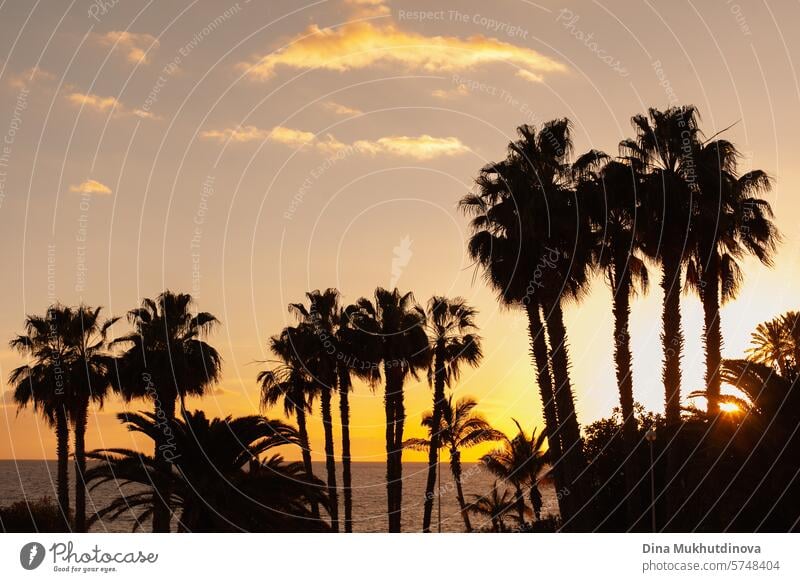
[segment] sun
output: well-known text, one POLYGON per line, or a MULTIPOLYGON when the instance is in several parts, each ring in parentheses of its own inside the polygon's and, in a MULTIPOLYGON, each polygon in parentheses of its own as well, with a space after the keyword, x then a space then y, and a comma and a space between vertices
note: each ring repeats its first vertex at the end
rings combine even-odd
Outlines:
POLYGON ((719 404, 720 410, 727 413, 736 413, 741 411, 740 407, 736 403, 732 402, 723 402, 719 404))

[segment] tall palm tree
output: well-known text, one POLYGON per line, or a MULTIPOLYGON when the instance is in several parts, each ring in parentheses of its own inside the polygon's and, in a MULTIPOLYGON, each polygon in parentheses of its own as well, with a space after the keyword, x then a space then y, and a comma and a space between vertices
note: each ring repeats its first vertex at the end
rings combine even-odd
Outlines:
POLYGON ((517 504, 512 493, 504 489, 500 491, 499 483, 496 479, 488 495, 473 495, 473 500, 467 509, 472 513, 482 517, 488 517, 492 524, 492 531, 498 533, 502 533, 506 531, 505 522, 506 518, 516 519, 518 525, 522 525, 519 520, 519 516, 515 516, 511 513, 517 508, 517 504))
POLYGON ((709 414, 715 415, 719 410, 722 335, 720 321, 720 304, 735 298, 742 281, 742 272, 736 260, 746 254, 753 255, 766 266, 771 266, 775 249, 780 236, 772 221, 772 210, 770 204, 758 196, 772 187, 766 172, 755 170, 739 176, 737 170, 739 153, 733 144, 723 139, 699 144, 694 154, 697 161, 699 191, 696 217, 697 231, 695 255, 687 272, 687 281, 696 288, 703 305, 706 357, 706 395, 709 414))
MULTIPOLYGON (((94 487, 113 481, 121 494, 98 513, 98 517, 114 519, 133 510, 141 510, 134 525, 134 530, 162 504, 158 493, 147 487, 151 482, 167 482, 171 505, 180 508, 179 531, 212 532, 230 532, 251 531, 266 532, 325 531, 326 525, 311 515, 310 504, 327 504, 321 483, 306 474, 301 463, 286 463, 276 454, 262 462, 260 456, 277 447, 300 445, 296 429, 278 421, 258 416, 232 417, 208 419, 202 411, 187 412, 173 423, 173 436, 181 453, 174 463, 165 466, 155 458, 130 449, 107 449, 92 451, 88 456, 102 462, 86 474, 94 487), (137 486, 132 492, 129 485, 137 486)), ((161 438, 161 422, 156 413, 124 413, 117 416, 131 430, 158 442, 161 438)))
MULTIPOLYGON (((185 396, 201 396, 220 379, 222 359, 217 351, 203 339, 219 321, 209 312, 194 313, 191 295, 166 290, 155 299, 145 298, 140 308, 128 312, 128 320, 134 327, 134 332, 113 341, 128 346, 119 360, 119 389, 125 399, 144 398, 152 400, 161 429, 155 443, 154 459, 161 464, 161 474, 165 473, 178 451, 173 437, 176 405, 179 399, 183 413, 185 396)), ((153 532, 168 532, 170 528, 169 481, 154 483, 161 499, 153 512, 153 532)))
POLYGON ((502 447, 485 455, 482 460, 487 469, 504 481, 512 485, 517 493, 516 500, 519 521, 524 522, 525 508, 523 489, 527 487, 534 514, 537 520, 541 519, 542 496, 538 486, 539 482, 539 477, 548 461, 547 454, 543 447, 545 438, 544 432, 537 436, 535 429, 529 437, 519 423, 514 420, 519 432, 512 439, 501 433, 503 443, 502 447))
POLYGON ((662 338, 664 354, 663 373, 666 419, 668 424, 675 425, 680 422, 680 400, 681 375, 680 362, 684 343, 681 323, 680 296, 683 267, 694 248, 693 239, 695 232, 692 223, 692 196, 698 191, 696 165, 693 153, 700 138, 696 109, 692 106, 680 106, 661 111, 651 108, 646 115, 636 115, 631 119, 636 134, 634 138, 625 140, 620 144, 621 153, 636 165, 636 169, 644 175, 644 197, 643 212, 650 227, 646 231, 643 246, 649 255, 660 263, 662 274, 660 283, 664 295, 662 311, 662 338))
MULTIPOLYGON (((760 323, 751 335, 751 347, 747 349, 748 359, 754 362, 764 364, 771 367, 782 376, 788 378, 791 370, 796 364, 794 357, 794 341, 785 324, 786 316, 779 316, 769 321, 760 323)), ((788 312, 788 316, 794 320, 794 312, 788 312)))
POLYGON ((332 396, 338 385, 336 335, 338 320, 340 315, 339 292, 331 287, 323 292, 316 290, 305 294, 309 306, 298 303, 289 304, 290 312, 294 313, 301 324, 295 337, 294 348, 309 370, 314 381, 318 386, 324 432, 324 441, 328 490, 331 514, 331 526, 334 533, 339 531, 338 499, 332 413, 332 396))
POLYGON ((499 292, 501 303, 525 307, 544 412, 548 442, 554 458, 554 471, 559 489, 568 485, 575 495, 563 496, 560 507, 562 516, 566 521, 571 516, 571 500, 581 498, 577 481, 584 464, 580 434, 569 373, 566 329, 564 325, 562 307, 566 301, 578 299, 586 292, 592 265, 592 233, 586 213, 580 210, 573 185, 573 172, 569 162, 572 146, 570 123, 564 118, 545 123, 539 131, 528 125, 518 127, 519 139, 510 144, 505 161, 486 165, 477 181, 478 193, 462 198, 460 207, 473 217, 469 253, 483 269, 488 282, 499 292))
MULTIPOLYGON (((452 299, 440 296, 434 296, 429 300, 427 314, 427 328, 432 356, 432 367, 429 371, 429 382, 432 381, 434 389, 431 425, 437 427, 442 425, 441 420, 446 399, 445 388, 458 379, 462 364, 477 366, 482 358, 481 339, 476 333, 477 329, 474 319, 477 312, 460 297, 452 299)), ((423 522, 423 531, 429 533, 433 508, 440 443, 440 431, 432 431, 430 440, 423 522)))
POLYGON ((49 307, 44 316, 28 315, 25 320, 25 332, 11 339, 9 345, 28 357, 28 363, 13 370, 9 376, 9 382, 14 390, 13 399, 21 409, 30 405, 54 428, 56 436, 57 470, 57 500, 64 522, 69 525, 69 478, 68 471, 69 449, 69 418, 70 404, 67 389, 70 347, 65 340, 71 331, 72 311, 67 307, 55 304, 49 307))
POLYGON ((461 454, 461 450, 488 442, 503 439, 502 433, 493 429, 483 416, 473 411, 478 402, 470 397, 463 398, 454 403, 452 395, 439 405, 441 412, 441 423, 438 427, 434 422, 433 411, 423 414, 422 425, 428 429, 429 439, 414 438, 406 440, 403 446, 417 450, 429 451, 432 445, 434 435, 438 433, 440 437, 439 446, 449 451, 451 470, 456 487, 456 494, 467 533, 472 530, 468 509, 463 492, 461 454))
MULTIPOLYGON (((307 414, 311 413, 314 398, 319 395, 319 386, 311 377, 305 365, 296 354, 291 337, 292 328, 285 328, 281 334, 270 339, 270 351, 279 359, 272 368, 260 372, 257 379, 261 387, 261 405, 267 409, 282 401, 285 415, 289 418, 296 417, 298 426, 298 436, 304 470, 309 479, 314 479, 310 444, 307 427, 307 414)), ((312 514, 319 519, 319 507, 314 501, 311 506, 312 514)))
POLYGON ((593 228, 597 231, 594 262, 603 273, 612 293, 612 311, 614 319, 614 358, 618 391, 623 419, 623 439, 627 453, 624 471, 626 487, 626 509, 631 520, 635 518, 637 503, 632 493, 636 480, 632 453, 639 437, 634 409, 631 342, 629 326, 631 298, 640 290, 646 293, 649 283, 648 272, 643 258, 643 221, 640 215, 640 179, 633 164, 612 160, 604 153, 592 150, 578 159, 574 165, 578 179, 578 192, 583 205, 587 208, 593 228))
POLYGON ((385 377, 384 407, 386 418, 387 488, 387 503, 390 532, 400 532, 402 507, 402 454, 405 417, 403 385, 409 374, 416 377, 418 370, 428 368, 430 360, 430 352, 425 327, 425 312, 415 301, 412 293, 401 294, 397 289, 390 291, 379 287, 375 292, 374 303, 366 298, 360 298, 356 304, 358 309, 352 313, 353 323, 366 344, 374 346, 374 361, 365 365, 382 364, 385 377))

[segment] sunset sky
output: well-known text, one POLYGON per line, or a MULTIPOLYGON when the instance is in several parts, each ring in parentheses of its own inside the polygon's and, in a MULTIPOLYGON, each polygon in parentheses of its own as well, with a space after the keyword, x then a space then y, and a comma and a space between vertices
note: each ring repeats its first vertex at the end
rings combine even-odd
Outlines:
MULTIPOLYGON (((28 313, 42 313, 50 302, 102 304, 108 314, 120 315, 166 288, 193 293, 201 309, 214 313, 223 323, 210 339, 224 357, 224 380, 207 398, 189 402, 219 416, 258 412, 257 361, 268 359, 267 340, 292 320, 285 307, 311 289, 337 287, 347 303, 384 285, 412 291, 421 303, 434 294, 464 297, 477 308, 486 359, 477 370, 466 370, 454 393, 475 396, 483 413, 500 429, 513 430, 512 416, 529 428, 542 425, 523 314, 501 309, 466 257, 467 221, 455 207, 485 163, 502 158, 517 125, 567 116, 573 121, 576 153, 595 148, 616 154, 618 141, 632 134, 629 118, 650 106, 697 105, 707 137, 720 130, 743 151, 742 169, 763 168, 776 180, 770 198, 784 239, 772 271, 748 260, 741 296, 723 309, 724 356, 741 357, 755 324, 798 306, 799 134, 797 125, 800 85, 792 62, 800 53, 800 40, 785 29, 800 18, 798 3, 648 1, 436 1, 376 0, 189 2, 14 0, 0 8, 0 210, 3 306, 0 310, 0 459, 54 458, 53 432, 29 410, 17 414, 5 379, 24 360, 6 345, 28 313)), ((583 425, 608 414, 618 400, 613 368, 610 292, 599 277, 585 301, 565 311, 579 419, 583 425)), ((634 301, 632 323, 635 398, 661 412, 660 292, 655 284, 648 295, 634 301)), ((351 399, 353 452, 356 462, 384 459, 382 393, 358 384, 351 399)), ((699 299, 687 295, 682 303, 686 341, 683 391, 700 388, 704 370, 699 299)), ((90 418, 88 447, 129 446, 131 438, 113 416, 123 407, 114 397, 90 418)), ((407 436, 420 436, 419 417, 431 404, 425 377, 406 383, 407 436)), ((317 410, 310 425, 315 459, 322 459, 322 428, 317 410)), ((111 329, 118 337, 129 329, 124 320, 111 329)))

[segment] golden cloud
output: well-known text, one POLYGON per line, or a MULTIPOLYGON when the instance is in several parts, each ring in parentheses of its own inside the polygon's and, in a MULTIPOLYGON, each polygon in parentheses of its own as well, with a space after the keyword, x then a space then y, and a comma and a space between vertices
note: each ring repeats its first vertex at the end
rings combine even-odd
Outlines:
POLYGON ((254 62, 241 64, 248 76, 261 80, 270 78, 279 67, 300 68, 316 68, 340 72, 363 68, 381 63, 399 64, 409 69, 430 72, 447 72, 468 70, 481 65, 502 62, 516 65, 529 75, 523 77, 533 81, 544 73, 555 73, 567 71, 564 65, 531 49, 521 47, 480 35, 463 39, 445 36, 427 36, 401 30, 393 24, 377 26, 369 22, 351 22, 339 28, 320 28, 313 24, 284 48, 261 57, 254 62))
POLYGON ((359 115, 363 113, 360 109, 354 108, 335 102, 331 101, 323 102, 323 107, 332 112, 338 115, 346 116, 359 115))
POLYGON ((279 126, 267 130, 252 126, 238 126, 221 130, 211 130, 200 132, 202 138, 226 142, 231 141, 240 143, 254 141, 268 141, 296 148, 311 148, 327 154, 334 154, 348 149, 354 152, 373 156, 381 154, 402 157, 409 157, 420 160, 429 160, 437 157, 458 155, 471 150, 456 137, 436 137, 425 134, 418 136, 392 136, 382 137, 376 140, 358 140, 350 144, 341 141, 329 133, 320 137, 310 132, 279 126))
POLYGON ((353 17, 367 17, 387 15, 390 11, 389 7, 385 5, 384 0, 345 0, 345 4, 353 9, 353 17))
POLYGON ((110 195, 112 192, 110 188, 98 181, 92 179, 88 179, 77 185, 70 186, 69 191, 75 193, 99 195, 110 195))
POLYGON ((13 87, 19 89, 32 85, 39 82, 48 82, 56 79, 56 75, 37 66, 34 66, 24 71, 18 75, 12 76, 9 80, 9 84, 13 87))
POLYGON ((67 99, 72 105, 86 107, 98 112, 104 112, 113 111, 115 116, 123 116, 132 115, 144 119, 157 119, 157 117, 151 112, 140 109, 130 109, 115 97, 104 97, 90 93, 73 92, 66 95, 67 99))
POLYGON ((467 95, 469 91, 465 84, 458 84, 455 88, 449 89, 439 89, 432 91, 431 95, 439 99, 446 100, 450 100, 458 98, 467 95))
POLYGON ((112 47, 112 50, 117 49, 125 52, 127 60, 134 64, 148 64, 150 55, 148 53, 157 49, 160 43, 154 36, 144 33, 134 33, 126 31, 111 31, 97 38, 100 45, 112 47))

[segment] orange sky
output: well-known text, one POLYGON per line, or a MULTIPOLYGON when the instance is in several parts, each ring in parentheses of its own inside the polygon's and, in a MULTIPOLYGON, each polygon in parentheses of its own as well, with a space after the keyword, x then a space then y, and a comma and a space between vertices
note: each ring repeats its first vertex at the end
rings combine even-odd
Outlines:
MULTIPOLYGON (((783 29, 799 17, 797 6, 626 2, 437 2, 435 11, 422 1, 333 0, 304 7, 295 1, 159 3, 129 0, 101 10, 102 3, 68 7, 46 0, 33 7, 24 2, 0 7, 0 140, 0 238, 5 283, 0 339, 19 332, 26 313, 41 313, 50 301, 101 305, 118 316, 167 287, 191 293, 224 323, 211 339, 225 359, 223 383, 204 400, 189 402, 220 416, 258 411, 257 360, 267 359, 266 339, 291 321, 285 307, 309 289, 338 286, 347 302, 394 283, 425 301, 433 294, 462 295, 477 307, 486 356, 480 369, 465 371, 455 394, 476 396, 485 415, 499 428, 512 431, 512 416, 530 427, 542 423, 522 315, 500 309, 464 255, 468 224, 455 208, 483 164, 501 156, 517 125, 566 116, 572 119, 577 153, 594 147, 614 153, 619 140, 631 135, 629 118, 649 106, 693 103, 699 107, 707 136, 734 123, 726 135, 743 150, 742 167, 766 169, 777 183, 770 199, 785 237, 773 271, 746 261, 746 281, 738 300, 723 309, 724 355, 740 356, 756 323, 797 306, 797 203, 799 135, 794 125, 800 91, 793 63, 800 41, 783 29), (408 262, 393 273, 394 248, 407 247, 408 262)), ((566 310, 579 418, 583 424, 608 414, 616 402, 609 292, 599 279, 585 301, 566 310)), ((634 302, 632 320, 635 397, 651 409, 662 410, 660 375, 660 294, 656 286, 634 302)), ((17 414, 4 384, 0 412, 0 458, 54 457, 52 432, 28 411, 17 414)), ((381 395, 359 384, 352 398, 353 450, 356 461, 379 461, 384 456, 381 395)), ((701 311, 696 297, 683 298, 686 347, 683 362, 685 392, 697 388, 702 380, 701 311)), ((89 447, 127 445, 130 438, 113 417, 122 407, 113 399, 90 423, 89 447)), ((424 380, 406 385, 407 435, 420 436, 419 417, 429 407, 430 391, 424 380)), ((3 378, 23 360, 0 344, 0 372, 3 378)), ((322 451, 321 424, 316 413, 311 424, 314 453, 322 451)))

